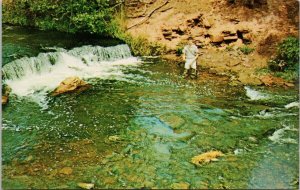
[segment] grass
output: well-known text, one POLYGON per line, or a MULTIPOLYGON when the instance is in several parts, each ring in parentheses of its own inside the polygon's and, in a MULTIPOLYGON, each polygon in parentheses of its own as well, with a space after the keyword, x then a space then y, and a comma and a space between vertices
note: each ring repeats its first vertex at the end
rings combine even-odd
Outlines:
POLYGON ((252 48, 246 45, 243 46, 238 49, 244 54, 247 55, 253 52, 254 50, 254 48, 252 48))
POLYGON ((229 51, 233 51, 234 49, 232 48, 234 47, 230 45, 225 47, 227 48, 224 50, 229 51))
POLYGON ((288 81, 295 81, 299 76, 299 74, 295 71, 287 71, 285 72, 276 72, 272 73, 274 74, 274 76, 282 78, 288 81))
POLYGON ((287 81, 293 81, 297 80, 297 79, 299 76, 299 74, 295 71, 290 70, 286 71, 272 71, 268 68, 262 68, 257 70, 256 69, 256 73, 259 75, 265 75, 270 74, 276 77, 279 77, 287 81))
POLYGON ((134 36, 126 31, 126 27, 127 27, 124 16, 124 14, 121 10, 121 13, 117 13, 115 16, 115 20, 114 21, 118 27, 119 28, 115 30, 114 36, 119 39, 123 40, 126 44, 128 44, 132 51, 135 56, 155 56, 159 55, 164 54, 167 50, 166 46, 158 42, 153 42, 148 40, 148 36, 146 34, 142 34, 138 36, 134 36))

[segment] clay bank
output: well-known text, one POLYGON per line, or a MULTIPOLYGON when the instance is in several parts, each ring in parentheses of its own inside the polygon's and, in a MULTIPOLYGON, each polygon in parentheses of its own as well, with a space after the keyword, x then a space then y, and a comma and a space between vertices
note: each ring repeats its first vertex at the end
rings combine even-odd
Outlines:
POLYGON ((292 36, 298 37, 299 10, 297 1, 247 1, 235 1, 221 0, 213 1, 191 0, 187 1, 181 0, 149 0, 145 1, 139 0, 129 0, 125 1, 126 25, 126 31, 135 36, 140 36, 152 42, 158 42, 167 48, 164 57, 170 60, 180 62, 184 61, 178 55, 186 42, 187 37, 192 35, 195 44, 199 47, 203 55, 198 58, 198 64, 201 69, 209 72, 221 75, 226 75, 230 77, 230 83, 234 85, 244 84, 253 85, 275 85, 288 87, 293 85, 293 80, 283 80, 269 73, 261 72, 260 71, 268 68, 268 62, 276 53, 277 46, 285 37, 292 36))

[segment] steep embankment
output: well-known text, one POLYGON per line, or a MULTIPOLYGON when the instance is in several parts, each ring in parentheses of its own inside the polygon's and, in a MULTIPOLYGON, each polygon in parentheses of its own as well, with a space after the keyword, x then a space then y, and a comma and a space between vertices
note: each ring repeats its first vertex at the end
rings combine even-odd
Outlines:
POLYGON ((293 0, 283 1, 268 0, 262 1, 248 1, 248 4, 242 3, 246 1, 235 1, 236 3, 230 4, 228 0, 156 0, 126 0, 125 7, 127 19, 127 31, 134 36, 142 36, 154 42, 158 41, 162 44, 167 46, 173 56, 166 57, 180 60, 180 57, 174 56, 176 51, 180 49, 189 35, 193 36, 195 44, 200 48, 203 54, 198 61, 202 68, 208 68, 209 72, 230 75, 232 84, 262 84, 271 85, 275 83, 288 86, 292 85, 277 78, 271 77, 268 75, 259 75, 256 70, 266 67, 268 59, 275 53, 277 44, 284 38, 290 35, 294 36, 298 35, 299 12, 298 5, 298 1, 293 0))

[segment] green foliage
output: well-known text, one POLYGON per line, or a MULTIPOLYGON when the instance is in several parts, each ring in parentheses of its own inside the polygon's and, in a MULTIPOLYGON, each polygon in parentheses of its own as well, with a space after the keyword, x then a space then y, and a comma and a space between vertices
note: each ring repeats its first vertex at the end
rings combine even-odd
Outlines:
POLYGON ((282 78, 288 81, 293 81, 297 79, 298 77, 298 73, 294 71, 288 70, 289 71, 281 72, 276 72, 275 71, 274 76, 282 78))
POLYGON ((53 0, 14 0, 12 3, 11 0, 3 0, 3 22, 6 23, 24 26, 30 26, 37 27, 44 30, 55 30, 72 33, 83 32, 113 36, 117 26, 113 19, 114 13, 115 11, 113 6, 108 3, 111 1, 103 0, 53 0))
POLYGON ((178 47, 176 50, 176 55, 180 56, 181 55, 183 54, 183 48, 182 47, 178 47))
POLYGON ((144 37, 133 37, 125 33, 122 18, 124 13, 121 7, 115 5, 121 5, 122 0, 115 0, 113 1, 105 0, 28 0, 3 0, 3 22, 6 23, 24 26, 30 26, 37 27, 43 30, 55 30, 72 33, 90 33, 110 36, 119 38, 129 45, 135 55, 158 55, 163 53, 166 51, 166 47, 156 42, 150 42, 144 37))
POLYGON ((179 56, 183 54, 183 50, 185 45, 188 43, 187 40, 183 40, 179 42, 176 46, 176 54, 179 56))
POLYGON ((252 48, 246 45, 243 46, 238 49, 242 52, 242 53, 247 55, 253 52, 254 50, 254 48, 252 48))
POLYGON ((141 56, 141 55, 150 56, 160 55, 164 53, 165 53, 167 48, 163 45, 156 42, 149 42, 146 37, 140 36, 136 37, 132 37, 131 35, 125 33, 121 33, 116 36, 126 42, 131 48, 132 51, 134 55, 141 56))
POLYGON ((299 39, 298 39, 294 37, 289 37, 285 39, 279 45, 277 50, 277 54, 275 58, 271 59, 268 63, 269 64, 269 68, 273 71, 288 71, 286 70, 294 71, 298 71, 299 69, 299 39))
POLYGON ((299 39, 298 39, 294 37, 288 37, 282 41, 278 46, 277 51, 277 55, 269 60, 268 62, 268 66, 269 68, 268 72, 274 75, 274 76, 282 78, 288 81, 292 81, 297 79, 299 75, 299 39))
POLYGON ((270 74, 274 76, 282 78, 287 81, 293 81, 297 79, 298 75, 298 73, 294 71, 288 70, 284 72, 277 72, 272 71, 268 68, 261 68, 257 70, 256 69, 256 73, 259 75, 263 75, 270 74))
POLYGON ((229 45, 228 47, 227 45, 225 50, 228 51, 233 51, 233 46, 229 45))

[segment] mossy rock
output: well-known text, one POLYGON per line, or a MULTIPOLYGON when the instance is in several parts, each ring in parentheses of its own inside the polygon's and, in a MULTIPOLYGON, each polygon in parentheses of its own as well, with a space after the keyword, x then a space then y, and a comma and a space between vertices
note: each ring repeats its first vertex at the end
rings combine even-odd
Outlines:
POLYGON ((174 129, 178 129, 179 128, 185 124, 185 120, 179 116, 171 113, 172 114, 166 114, 161 116, 160 118, 161 120, 172 128, 174 129))

